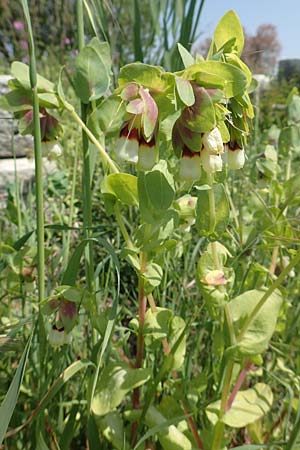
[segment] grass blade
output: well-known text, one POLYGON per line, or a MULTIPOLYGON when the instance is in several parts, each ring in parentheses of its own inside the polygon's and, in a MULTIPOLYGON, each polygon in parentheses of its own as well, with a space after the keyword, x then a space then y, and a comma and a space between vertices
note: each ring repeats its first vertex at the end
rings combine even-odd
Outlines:
POLYGON ((18 367, 14 376, 11 384, 1 405, 0 410, 0 445, 2 444, 4 437, 15 408, 17 401, 20 388, 23 378, 27 361, 32 339, 32 334, 27 343, 18 367))

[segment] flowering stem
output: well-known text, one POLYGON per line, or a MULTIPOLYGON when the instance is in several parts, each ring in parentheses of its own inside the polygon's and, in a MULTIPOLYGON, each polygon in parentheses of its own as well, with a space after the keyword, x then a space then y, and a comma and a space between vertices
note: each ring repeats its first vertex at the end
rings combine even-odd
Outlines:
POLYGON ((232 374, 234 363, 232 360, 229 360, 226 367, 225 372, 224 384, 223 385, 221 401, 219 416, 219 420, 216 425, 214 431, 212 446, 211 450, 220 450, 222 447, 222 442, 224 433, 225 425, 222 419, 226 411, 227 400, 229 395, 232 374))
MULTIPOLYGON (((93 245, 91 238, 92 216, 92 192, 91 185, 90 162, 89 144, 88 143, 87 135, 82 130, 83 169, 82 177, 83 207, 83 218, 85 239, 89 239, 88 245, 86 246, 85 253, 86 277, 87 287, 90 292, 94 292, 94 268, 93 245)), ((83 6, 82 0, 77 0, 76 4, 76 8, 78 48, 79 52, 81 51, 84 46, 84 29, 83 6)), ((87 105, 81 103, 81 121, 85 124, 87 116, 87 105)))
POLYGON ((240 389, 244 382, 248 373, 248 372, 252 366, 252 363, 249 361, 247 361, 240 374, 233 389, 231 394, 230 395, 226 405, 226 413, 231 408, 235 398, 240 389))
MULTIPOLYGON (((279 249, 279 245, 276 245, 273 249, 271 260, 270 268, 269 271, 272 276, 275 272, 278 257, 279 249)), ((291 174, 291 155, 289 154, 287 161, 286 171, 286 175, 285 178, 287 182, 290 178, 291 174)), ((279 197, 278 194, 275 194, 275 206, 277 209, 279 201, 279 197)), ((286 216, 287 212, 287 206, 283 212, 283 215, 286 216)))
POLYGON ((35 177, 36 185, 36 200, 37 216, 36 220, 37 226, 37 244, 38 274, 38 300, 40 305, 44 298, 45 271, 44 258, 44 215, 43 192, 43 173, 42 162, 41 139, 40 121, 39 112, 39 101, 37 87, 37 77, 36 68, 35 49, 31 23, 27 0, 22 0, 22 5, 27 24, 29 37, 29 44, 30 66, 29 70, 31 90, 32 89, 33 108, 34 140, 35 177))
MULTIPOLYGON (((143 330, 145 319, 146 310, 147 304, 147 299, 145 295, 145 281, 143 275, 146 269, 147 260, 147 256, 145 252, 141 252, 140 257, 140 273, 138 281, 138 315, 139 325, 137 341, 136 363, 135 366, 137 368, 141 368, 142 366, 144 347, 144 341, 143 330)), ((132 400, 134 409, 139 409, 140 405, 140 391, 138 386, 133 392, 133 396, 132 400)), ((136 443, 138 426, 138 422, 134 422, 132 428, 132 442, 133 446, 136 443)))
POLYGON ((120 202, 118 201, 116 201, 114 209, 116 218, 118 224, 123 237, 127 246, 128 247, 132 247, 132 243, 126 228, 121 214, 120 207, 120 202))
MULTIPOLYGON (((226 411, 227 400, 230 392, 231 380, 234 363, 231 359, 226 364, 222 393, 219 417, 219 420, 216 425, 214 431, 212 447, 212 450, 219 450, 221 447, 225 426, 222 419, 226 411)), ((216 221, 215 199, 214 195, 213 186, 214 178, 213 174, 208 174, 208 180, 211 188, 208 192, 209 200, 210 226, 210 231, 213 232, 215 227, 216 221)), ((236 341, 236 339, 230 310, 227 303, 224 306, 225 317, 229 332, 231 344, 232 346, 236 341)), ((219 260, 216 242, 211 242, 211 247, 214 266, 214 270, 223 270, 219 260)))
POLYGON ((73 118, 82 129, 85 133, 89 139, 95 146, 98 149, 101 156, 103 160, 107 163, 111 173, 119 173, 119 170, 116 165, 107 153, 103 147, 94 135, 85 124, 78 115, 75 110, 71 109, 73 110, 69 110, 69 112, 73 118))
MULTIPOLYGON (((203 449, 203 445, 197 430, 197 428, 193 419, 193 417, 189 416, 188 408, 184 399, 182 399, 181 402, 184 412, 185 415, 190 417, 187 420, 192 434, 199 449, 203 449)), ((152 294, 149 294, 147 298, 149 302, 149 303, 152 313, 156 313, 156 306, 155 301, 152 294)), ((163 348, 166 356, 168 356, 169 355, 171 350, 166 337, 162 341, 163 348)), ((178 374, 174 369, 173 374, 174 378, 176 379, 178 378, 178 374)), ((180 386, 177 387, 180 388, 180 386)))

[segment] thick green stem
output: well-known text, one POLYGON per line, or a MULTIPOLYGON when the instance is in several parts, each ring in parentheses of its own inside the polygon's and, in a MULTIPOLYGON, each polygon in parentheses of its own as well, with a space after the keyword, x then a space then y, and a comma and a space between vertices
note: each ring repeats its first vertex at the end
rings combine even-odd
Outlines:
MULTIPOLYGON (((138 283, 138 312, 139 328, 137 340, 136 365, 135 363, 135 368, 141 368, 143 359, 144 347, 144 341, 143 330, 147 305, 147 298, 145 294, 145 283, 143 273, 146 269, 147 259, 147 254, 141 251, 140 258, 140 273, 138 283)), ((139 409, 140 405, 140 391, 138 387, 133 390, 133 396, 132 400, 134 409, 139 409)), ((136 443, 138 426, 138 422, 134 422, 132 428, 132 442, 133 446, 136 443)))
MULTIPOLYGON (((228 398, 230 391, 232 373, 234 364, 232 360, 229 360, 225 369, 224 381, 223 385, 219 418, 219 420, 215 427, 213 437, 212 450, 220 450, 224 432, 225 426, 222 420, 223 417, 226 412, 226 407, 228 398)), ((208 192, 209 200, 210 226, 210 231, 213 232, 216 224, 216 219, 215 200, 213 186, 214 179, 213 174, 208 174, 208 180, 211 188, 208 192)), ((230 309, 226 303, 224 309, 226 321, 229 332, 231 345, 235 344, 236 340, 230 309)), ((211 247, 215 270, 222 270, 222 266, 219 259, 217 247, 217 243, 212 241, 211 247)))
POLYGON ((120 230, 127 246, 128 247, 132 247, 132 243, 126 228, 121 214, 120 207, 120 202, 118 201, 116 201, 114 209, 117 222, 120 228, 120 230))
POLYGON ((35 49, 31 23, 27 0, 22 0, 22 5, 27 24, 29 37, 30 70, 29 69, 30 83, 32 91, 33 109, 34 137, 34 148, 35 170, 36 194, 36 204, 37 214, 36 218, 37 234, 37 249, 38 271, 38 294, 39 306, 44 298, 45 271, 44 254, 44 215, 43 192, 43 173, 42 162, 41 139, 40 121, 39 112, 39 101, 37 87, 37 75, 36 68, 35 49))
POLYGON ((226 411, 226 406, 230 391, 232 373, 234 364, 233 360, 229 360, 226 367, 225 372, 224 382, 222 392, 221 403, 220 407, 219 420, 216 425, 214 431, 212 446, 211 450, 220 450, 222 447, 222 442, 224 433, 225 425, 222 419, 226 411))
MULTIPOLYGON (((82 182, 83 198, 83 217, 85 238, 89 240, 92 236, 91 226, 92 228, 92 193, 91 184, 90 161, 89 145, 86 133, 82 131, 83 166, 82 182)), ((94 266, 93 245, 93 241, 90 240, 85 250, 86 277, 87 287, 90 292, 94 292, 94 266)), ((78 38, 78 50, 81 51, 84 46, 84 29, 83 6, 82 0, 77 0, 76 7, 77 26, 78 38)), ((86 123, 87 115, 87 105, 81 103, 81 119, 84 124, 86 123)))
MULTIPOLYGON (((73 224, 74 204, 75 199, 76 181, 77 173, 78 151, 78 145, 76 145, 74 157, 73 168, 72 178, 70 202, 69 216, 69 220, 68 224, 69 228, 73 227, 72 226, 73 224)), ((66 269, 68 262, 70 249, 71 233, 71 228, 67 231, 66 245, 66 249, 64 255, 64 269, 66 269)))

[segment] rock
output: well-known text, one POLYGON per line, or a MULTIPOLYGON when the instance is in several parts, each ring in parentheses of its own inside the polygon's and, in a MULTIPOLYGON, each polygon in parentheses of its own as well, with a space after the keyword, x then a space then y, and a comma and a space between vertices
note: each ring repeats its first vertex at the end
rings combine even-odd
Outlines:
MULTIPOLYGON (((7 187, 15 182, 15 178, 14 159, 0 159, 0 208, 5 206, 6 193, 7 187)), ((34 177, 34 160, 26 158, 16 158, 16 165, 18 181, 22 183, 23 187, 22 192, 25 193, 28 191, 26 186, 34 177)), ((50 162, 47 158, 43 158, 43 172, 45 175, 51 173, 55 171, 57 166, 55 162, 50 162)))
MULTIPOLYGON (((29 151, 33 148, 33 140, 31 136, 23 136, 18 133, 18 130, 14 120, 12 114, 4 110, 0 110, 0 158, 13 158, 13 145, 15 146, 16 156, 19 157, 23 157, 27 155, 29 151)), ((5 94, 9 92, 9 88, 7 84, 11 76, 9 75, 0 75, 0 96, 5 94)))

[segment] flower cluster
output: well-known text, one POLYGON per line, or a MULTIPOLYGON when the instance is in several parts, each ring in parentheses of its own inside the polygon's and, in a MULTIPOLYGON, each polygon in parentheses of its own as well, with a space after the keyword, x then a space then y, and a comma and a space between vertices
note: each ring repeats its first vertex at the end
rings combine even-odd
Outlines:
POLYGON ((134 83, 129 83, 123 90, 121 96, 124 101, 128 101, 126 109, 127 117, 121 129, 120 134, 115 153, 117 161, 124 162, 137 163, 140 170, 151 170, 157 160, 156 139, 158 116, 158 109, 156 103, 150 94, 148 89, 141 87, 134 83))
MULTIPOLYGON (((226 154, 225 162, 227 160, 228 168, 235 170, 243 167, 245 158, 243 148, 239 146, 236 142, 229 142, 228 146, 223 144, 229 141, 230 136, 224 122, 222 128, 225 132, 225 137, 222 136, 221 129, 217 126, 213 125, 210 130, 207 130, 209 123, 203 119, 208 112, 206 105, 207 99, 216 97, 216 90, 207 90, 193 83, 191 83, 195 97, 195 101, 193 105, 184 109, 180 116, 175 123, 172 132, 172 141, 175 152, 180 159, 180 164, 179 175, 181 180, 185 181, 198 180, 201 175, 201 166, 207 174, 222 171, 223 165, 223 161, 222 156, 226 154)), ((208 107, 213 108, 213 106, 208 107)))

